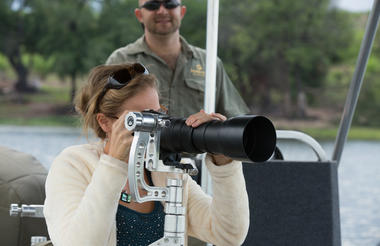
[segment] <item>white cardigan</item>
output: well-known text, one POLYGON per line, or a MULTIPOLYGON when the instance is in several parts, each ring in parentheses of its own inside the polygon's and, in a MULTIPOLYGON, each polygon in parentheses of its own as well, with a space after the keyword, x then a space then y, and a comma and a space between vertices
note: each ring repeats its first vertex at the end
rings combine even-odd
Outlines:
MULTIPOLYGON (((96 245, 116 246, 116 214, 121 192, 126 182, 128 174, 128 164, 103 153, 103 146, 99 143, 73 146, 66 149, 55 159, 50 169, 46 182, 46 198, 44 208, 44 213, 50 237, 55 246, 96 245)), ((184 191, 183 195, 184 205, 187 209, 186 226, 187 234, 213 244, 220 246, 224 245, 229 246, 242 244, 247 234, 249 225, 249 206, 241 162, 235 161, 223 166, 217 166, 212 163, 211 158, 206 157, 206 163, 213 180, 213 197, 209 196, 202 191, 200 186, 187 175, 184 175, 184 191)), ((152 179, 155 186, 165 187, 168 173, 152 173, 152 179)))

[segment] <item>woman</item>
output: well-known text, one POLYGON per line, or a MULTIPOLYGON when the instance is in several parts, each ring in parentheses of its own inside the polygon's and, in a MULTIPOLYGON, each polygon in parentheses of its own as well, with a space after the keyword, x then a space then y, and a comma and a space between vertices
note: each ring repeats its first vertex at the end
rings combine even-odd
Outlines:
MULTIPOLYGON (((69 147, 59 154, 52 164, 46 183, 46 196, 44 212, 50 236, 54 245, 148 245, 163 236, 164 213, 162 204, 158 202, 137 203, 120 198, 122 193, 129 193, 127 177, 129 152, 133 136, 124 126, 125 115, 130 112, 148 109, 159 110, 160 104, 154 76, 150 75, 143 65, 137 64, 98 66, 91 71, 88 82, 76 97, 76 109, 82 115, 84 130, 91 128, 101 140, 101 142, 69 147)), ((183 195, 184 205, 187 209, 187 234, 217 245, 238 245, 242 243, 248 230, 249 220, 248 201, 241 163, 222 156, 207 155, 206 163, 213 179, 214 197, 207 196, 201 189, 188 175, 184 175, 183 195)), ((202 111, 187 118, 186 124, 195 127, 212 119, 225 120, 225 117, 219 114, 209 114, 202 111)), ((156 186, 165 186, 167 173, 146 173, 146 182, 156 186)))

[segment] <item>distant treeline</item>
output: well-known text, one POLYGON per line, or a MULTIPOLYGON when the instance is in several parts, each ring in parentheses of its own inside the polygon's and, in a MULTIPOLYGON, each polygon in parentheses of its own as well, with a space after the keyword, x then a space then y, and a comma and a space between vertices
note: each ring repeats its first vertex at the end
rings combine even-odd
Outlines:
MULTIPOLYGON (((353 71, 368 13, 358 14, 350 13, 332 8, 329 0, 242 0, 238 1, 220 0, 218 56, 222 58, 225 68, 247 103, 255 113, 270 113, 288 117, 307 117, 307 107, 322 107, 341 110, 353 71)), ((76 79, 80 76, 87 74, 92 67, 103 63, 113 50, 135 40, 143 34, 142 28, 134 16, 134 10, 137 6, 137 0, 29 0, 1 0, 0 5, 0 52, 7 62, 0 62, 0 70, 12 68, 17 76, 15 87, 18 91, 28 91, 33 90, 28 82, 28 75, 32 72, 41 76, 53 73, 63 78, 70 78, 73 96, 76 89, 76 79)), ((380 106, 380 59, 380 41, 377 37, 369 64, 361 97, 356 121, 368 125, 376 125, 380 120, 380 115, 377 110, 380 106)), ((183 4, 187 6, 187 12, 182 24, 181 34, 191 43, 205 48, 207 0, 182 0, 183 4)))

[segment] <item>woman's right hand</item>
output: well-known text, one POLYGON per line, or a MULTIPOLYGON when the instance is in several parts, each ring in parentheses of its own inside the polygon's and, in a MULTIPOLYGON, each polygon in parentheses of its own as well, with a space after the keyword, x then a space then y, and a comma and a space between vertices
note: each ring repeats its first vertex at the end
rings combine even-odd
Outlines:
POLYGON ((133 138, 132 132, 126 129, 125 126, 124 122, 125 120, 125 116, 130 112, 128 111, 124 111, 122 115, 113 123, 111 133, 109 137, 109 143, 108 155, 128 163, 129 158, 129 154, 133 138))

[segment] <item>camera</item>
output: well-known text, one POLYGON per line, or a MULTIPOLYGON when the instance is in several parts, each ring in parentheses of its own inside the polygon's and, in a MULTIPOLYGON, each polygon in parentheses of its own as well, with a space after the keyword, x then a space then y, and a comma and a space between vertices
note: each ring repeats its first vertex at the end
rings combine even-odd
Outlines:
POLYGON ((214 154, 222 154, 232 159, 253 162, 262 162, 268 160, 273 154, 276 144, 276 131, 271 121, 267 118, 263 116, 247 115, 233 117, 225 121, 213 120, 205 123, 195 128, 186 125, 184 118, 177 118, 151 111, 145 111, 141 112, 132 112, 127 115, 125 121, 125 125, 127 129, 137 131, 155 131, 159 132, 160 152, 173 153, 186 153, 195 154, 207 152, 214 154))
POLYGON ((165 214, 164 237, 150 245, 184 245, 186 226, 186 208, 183 203, 183 175, 167 177, 167 187, 149 186, 145 181, 145 171, 181 174, 190 174, 195 169, 193 164, 183 162, 185 158, 179 158, 182 153, 196 154, 206 152, 216 154, 222 154, 231 158, 245 161, 260 162, 265 161, 272 156, 276 145, 276 131, 270 120, 262 116, 247 115, 234 117, 222 122, 215 120, 207 122, 195 128, 187 126, 184 118, 176 118, 150 110, 141 112, 131 112, 126 115, 124 123, 127 129, 134 132, 134 136, 129 154, 128 177, 131 198, 136 202, 157 201, 165 202, 165 214), (146 190, 146 195, 140 194, 139 189, 146 190))

